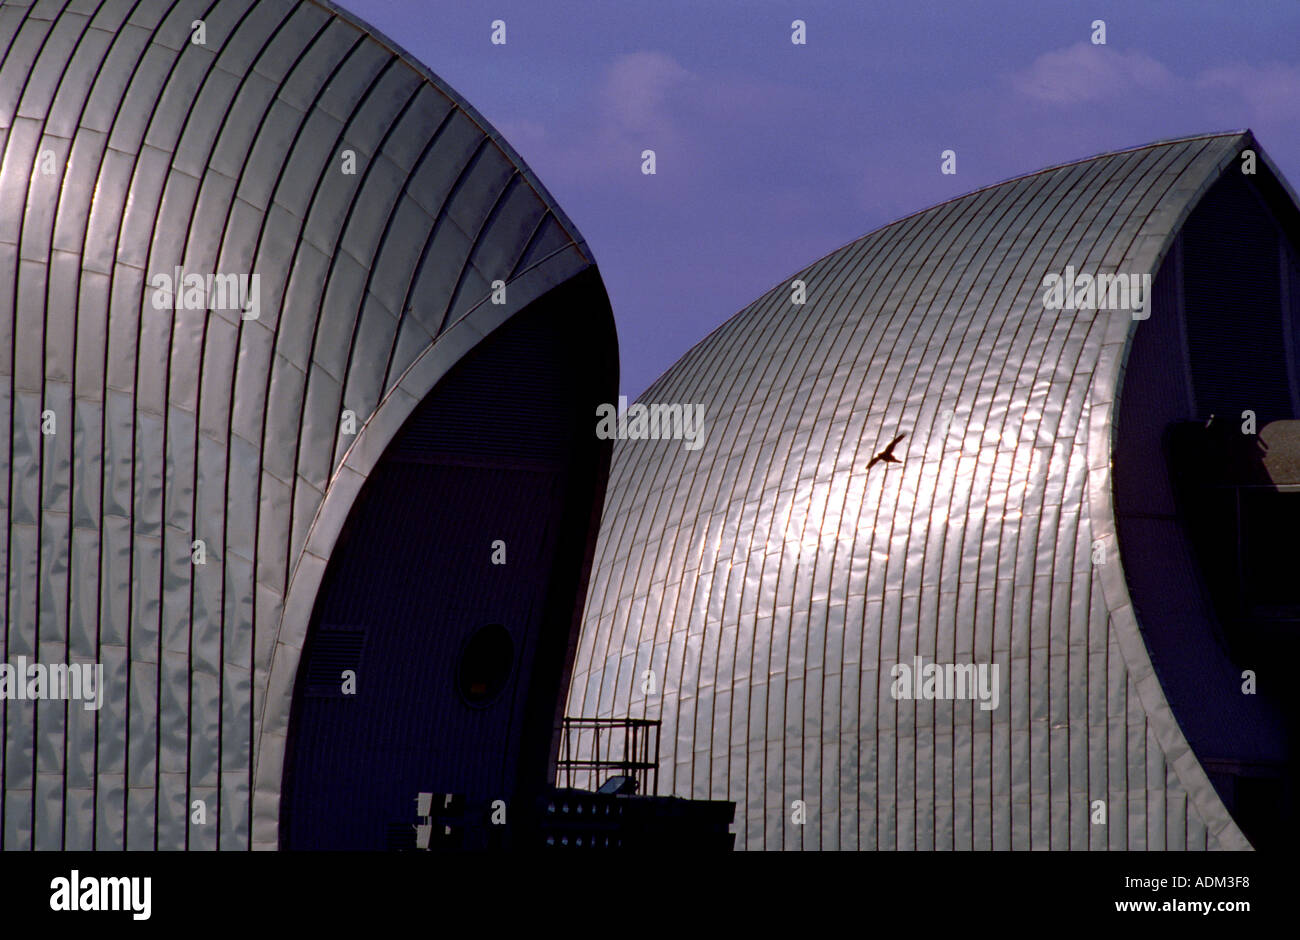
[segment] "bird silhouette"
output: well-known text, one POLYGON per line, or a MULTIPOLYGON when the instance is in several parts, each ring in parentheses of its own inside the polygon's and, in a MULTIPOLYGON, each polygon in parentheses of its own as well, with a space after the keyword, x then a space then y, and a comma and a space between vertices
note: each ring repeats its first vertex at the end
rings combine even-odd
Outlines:
POLYGON ((867 465, 868 470, 878 462, 884 462, 888 463, 901 462, 901 460, 893 455, 893 451, 897 444, 906 436, 906 432, 900 434, 892 440, 886 448, 872 458, 867 465))

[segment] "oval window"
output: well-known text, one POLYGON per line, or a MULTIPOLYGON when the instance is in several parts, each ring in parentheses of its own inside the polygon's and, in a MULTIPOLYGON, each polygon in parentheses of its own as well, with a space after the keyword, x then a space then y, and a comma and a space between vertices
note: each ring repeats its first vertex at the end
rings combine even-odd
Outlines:
POLYGON ((479 629, 470 639, 462 651, 457 683, 461 694, 470 705, 486 705, 496 698, 504 688, 510 676, 513 663, 513 642, 508 631, 501 624, 490 624, 479 629))

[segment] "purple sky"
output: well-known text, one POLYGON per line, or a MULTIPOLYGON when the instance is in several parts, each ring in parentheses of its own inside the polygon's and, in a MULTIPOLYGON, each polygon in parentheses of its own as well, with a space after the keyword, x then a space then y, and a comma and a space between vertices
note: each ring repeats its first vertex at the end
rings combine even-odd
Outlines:
POLYGON ((387 34, 451 85, 503 133, 577 225, 594 252, 611 298, 619 332, 622 392, 633 397, 717 325, 804 265, 886 223, 959 194, 1040 168, 1159 139, 1249 127, 1294 188, 1300 185, 1300 3, 1290 0, 1095 2, 957 2, 826 0, 342 0, 341 5, 387 34), (642 176, 639 156, 646 147, 657 151, 657 176, 642 176), (940 152, 957 151, 957 176, 939 174, 940 152), (1090 45, 1092 20, 1106 20, 1108 45, 1090 45), (791 20, 807 21, 807 46, 791 44, 791 20), (490 23, 506 20, 507 45, 490 44, 490 23))

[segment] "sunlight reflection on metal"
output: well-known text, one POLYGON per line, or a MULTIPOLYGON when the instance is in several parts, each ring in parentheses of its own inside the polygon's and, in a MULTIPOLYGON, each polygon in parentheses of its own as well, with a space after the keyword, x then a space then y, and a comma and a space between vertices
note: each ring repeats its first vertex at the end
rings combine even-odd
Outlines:
POLYGON ((1245 842, 1183 739, 1145 656, 1122 575, 1094 572, 1088 563, 1092 533, 1112 526, 1107 473, 1113 401, 1130 322, 1126 314, 1043 310, 1040 278, 1070 262, 1154 273, 1188 211, 1252 138, 1229 133, 1157 144, 1032 174, 917 213, 864 237, 793 275, 809 285, 808 306, 791 313, 787 279, 714 332, 646 392, 645 400, 703 400, 716 420, 705 447, 694 455, 631 442, 618 445, 569 698, 569 713, 615 715, 625 693, 634 713, 663 718, 662 787, 678 794, 738 801, 738 848, 1241 847, 1245 842), (913 708, 890 697, 890 666, 914 657, 1002 663, 1005 701, 992 713, 949 701, 913 708), (1088 793, 1114 779, 1147 779, 1149 734, 1166 749, 1148 789, 1130 799, 1111 783, 1112 823, 1104 833, 1087 822, 1088 793), (650 582, 652 536, 673 559, 665 580, 650 582), (662 694, 647 700, 633 680, 645 668, 663 673, 662 694), (902 430, 901 463, 866 463, 902 430), (623 623, 630 599, 648 590, 655 599, 623 623), (791 825, 791 801, 807 802, 808 825, 791 825), (1068 721, 1059 713, 1062 690, 1070 690, 1068 721), (706 669, 695 650, 718 650, 706 669), (1107 717, 1107 702, 1131 703, 1107 717), (613 651, 634 649, 634 664, 613 651))

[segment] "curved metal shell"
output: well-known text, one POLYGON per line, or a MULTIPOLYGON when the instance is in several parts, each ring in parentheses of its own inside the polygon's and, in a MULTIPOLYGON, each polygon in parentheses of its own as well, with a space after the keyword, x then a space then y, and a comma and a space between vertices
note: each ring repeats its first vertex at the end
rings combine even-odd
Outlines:
POLYGON ((817 261, 727 321, 652 385, 640 402, 704 403, 708 438, 695 452, 676 441, 620 441, 616 447, 567 714, 662 718, 660 782, 675 794, 738 801, 737 845, 749 848, 1134 848, 1243 847, 1247 844, 1191 751, 1151 666, 1120 563, 1092 564, 1096 541, 1114 546, 1111 467, 1115 403, 1134 320, 1128 313, 1044 310, 1043 276, 1066 269, 1155 275, 1187 213, 1254 139, 1238 133, 1161 143, 1054 168, 975 192, 892 223, 817 261), (897 701, 891 693, 893 665, 923 662, 1001 664, 1001 707, 984 711, 969 701, 897 701), (892 464, 867 462, 904 431, 892 464), (1096 800, 1106 801, 1108 822, 1093 824, 1096 800), (806 284, 806 304, 792 303, 795 279, 806 284))
MULTIPOLYGON (((594 265, 582 240, 514 152, 455 93, 387 41, 332 6, 312 0, 4 1, 0 15, 0 419, 13 435, 1 435, 0 554, 7 658, 104 664, 103 706, 95 712, 60 702, 4 703, 3 842, 4 848, 233 848, 275 845, 285 735, 299 654, 325 563, 361 484, 405 419, 445 373, 491 331, 555 286, 594 265), (154 309, 154 277, 185 273, 259 275, 258 317, 251 318, 252 280, 241 309, 154 309), (505 281, 507 303, 489 303, 489 284, 505 281), (206 804, 206 823, 195 822, 195 800, 206 804), (53 416, 53 433, 42 434, 42 413, 53 416), (344 412, 355 415, 356 434, 343 427, 344 412), (201 539, 207 563, 191 563, 201 539)), ((603 300, 573 315, 609 319, 603 300)))

